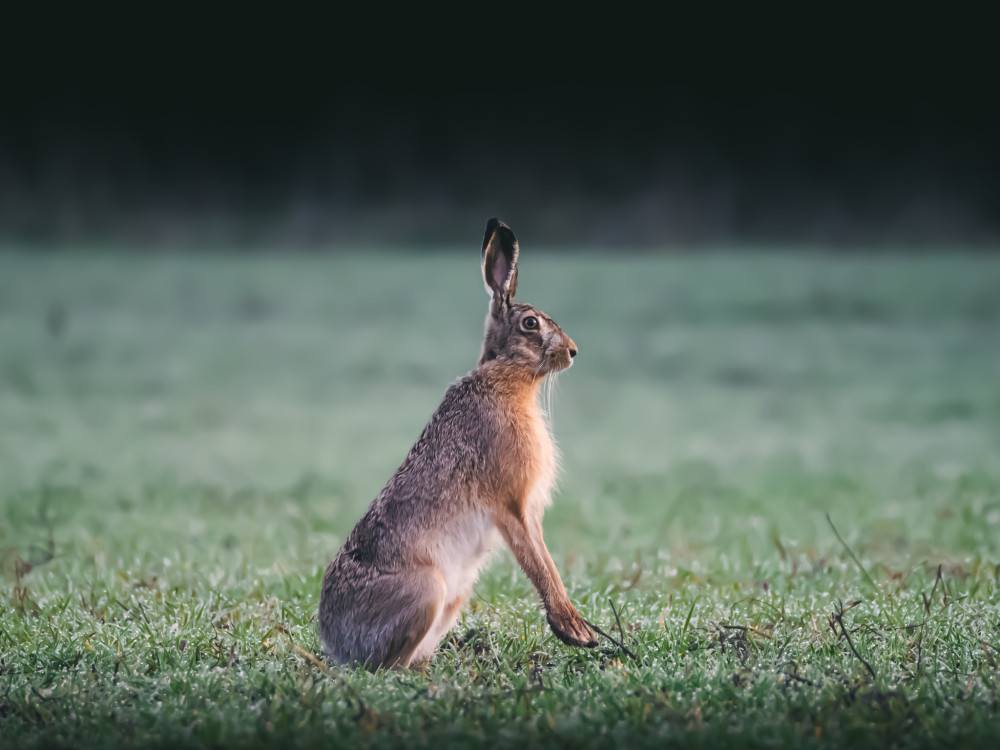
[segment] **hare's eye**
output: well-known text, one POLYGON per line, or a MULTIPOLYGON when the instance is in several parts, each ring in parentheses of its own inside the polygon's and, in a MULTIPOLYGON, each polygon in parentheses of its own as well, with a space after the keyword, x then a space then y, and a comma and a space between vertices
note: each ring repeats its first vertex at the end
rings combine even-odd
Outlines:
POLYGON ((523 319, 521 323, 522 327, 526 330, 537 330, 539 326, 539 323, 537 318, 533 316, 528 316, 523 319))

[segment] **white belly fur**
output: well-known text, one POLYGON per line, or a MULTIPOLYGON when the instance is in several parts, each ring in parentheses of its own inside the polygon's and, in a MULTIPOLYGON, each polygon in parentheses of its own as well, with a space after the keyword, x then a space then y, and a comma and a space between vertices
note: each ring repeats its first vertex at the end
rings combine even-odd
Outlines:
POLYGON ((430 658, 443 636, 453 627, 462 606, 450 607, 457 599, 461 605, 468 597, 481 569, 487 562, 502 540, 489 514, 481 511, 469 511, 440 532, 429 550, 431 556, 444 580, 447 592, 433 624, 414 652, 412 662, 430 658))
POLYGON ((478 576, 479 571, 502 540, 489 514, 479 511, 470 511, 448 525, 448 529, 438 537, 437 543, 430 552, 444 578, 447 590, 446 602, 452 602, 456 597, 467 596, 478 576))

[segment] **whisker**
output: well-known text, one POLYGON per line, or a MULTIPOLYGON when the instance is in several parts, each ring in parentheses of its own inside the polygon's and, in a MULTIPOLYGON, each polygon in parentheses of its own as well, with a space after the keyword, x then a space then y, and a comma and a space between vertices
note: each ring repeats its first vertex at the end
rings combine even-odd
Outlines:
POLYGON ((545 359, 543 358, 540 363, 538 367, 534 373, 532 379, 532 385, 534 381, 545 362, 545 359))
POLYGON ((541 403, 540 405, 545 421, 551 432, 554 428, 553 419, 553 396, 556 383, 558 379, 558 373, 552 373, 546 378, 541 396, 541 403))
POLYGON ((555 390, 556 390, 561 372, 557 373, 554 373, 552 377, 548 379, 546 394, 546 411, 548 415, 550 429, 554 429, 554 409, 553 405, 555 390))
POLYGON ((549 421, 550 413, 548 400, 548 396, 551 386, 551 373, 542 386, 539 400, 543 418, 547 422, 549 421))

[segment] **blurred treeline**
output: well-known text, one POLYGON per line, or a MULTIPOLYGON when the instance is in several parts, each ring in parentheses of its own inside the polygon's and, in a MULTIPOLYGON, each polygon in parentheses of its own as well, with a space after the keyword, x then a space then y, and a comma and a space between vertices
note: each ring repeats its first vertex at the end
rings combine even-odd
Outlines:
POLYGON ((833 57, 820 70, 801 66, 793 57, 766 71, 738 51, 714 69, 693 60, 688 66, 559 79, 483 72, 461 80, 409 75, 353 80, 321 56, 282 63, 282 54, 234 55, 225 65, 209 68, 166 50, 157 63, 132 67, 128 55, 97 68, 79 54, 45 77, 6 77, 0 120, 0 240, 52 244, 110 241, 138 248, 194 243, 268 247, 475 242, 486 217, 500 214, 535 244, 653 247, 779 243, 852 248, 1000 244, 1000 128, 981 68, 928 53, 898 57, 884 67, 833 57))

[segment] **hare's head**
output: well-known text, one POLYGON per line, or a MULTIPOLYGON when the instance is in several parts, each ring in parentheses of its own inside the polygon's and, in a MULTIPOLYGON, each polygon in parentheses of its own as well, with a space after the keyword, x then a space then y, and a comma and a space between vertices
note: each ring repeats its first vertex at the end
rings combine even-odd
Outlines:
POLYGON ((485 339, 479 365, 495 360, 509 366, 530 371, 532 377, 540 377, 569 367, 577 353, 577 346, 552 318, 531 305, 513 302, 517 284, 518 244, 514 232, 504 223, 494 217, 487 222, 482 252, 482 266, 485 284, 491 300, 485 326, 485 339))

